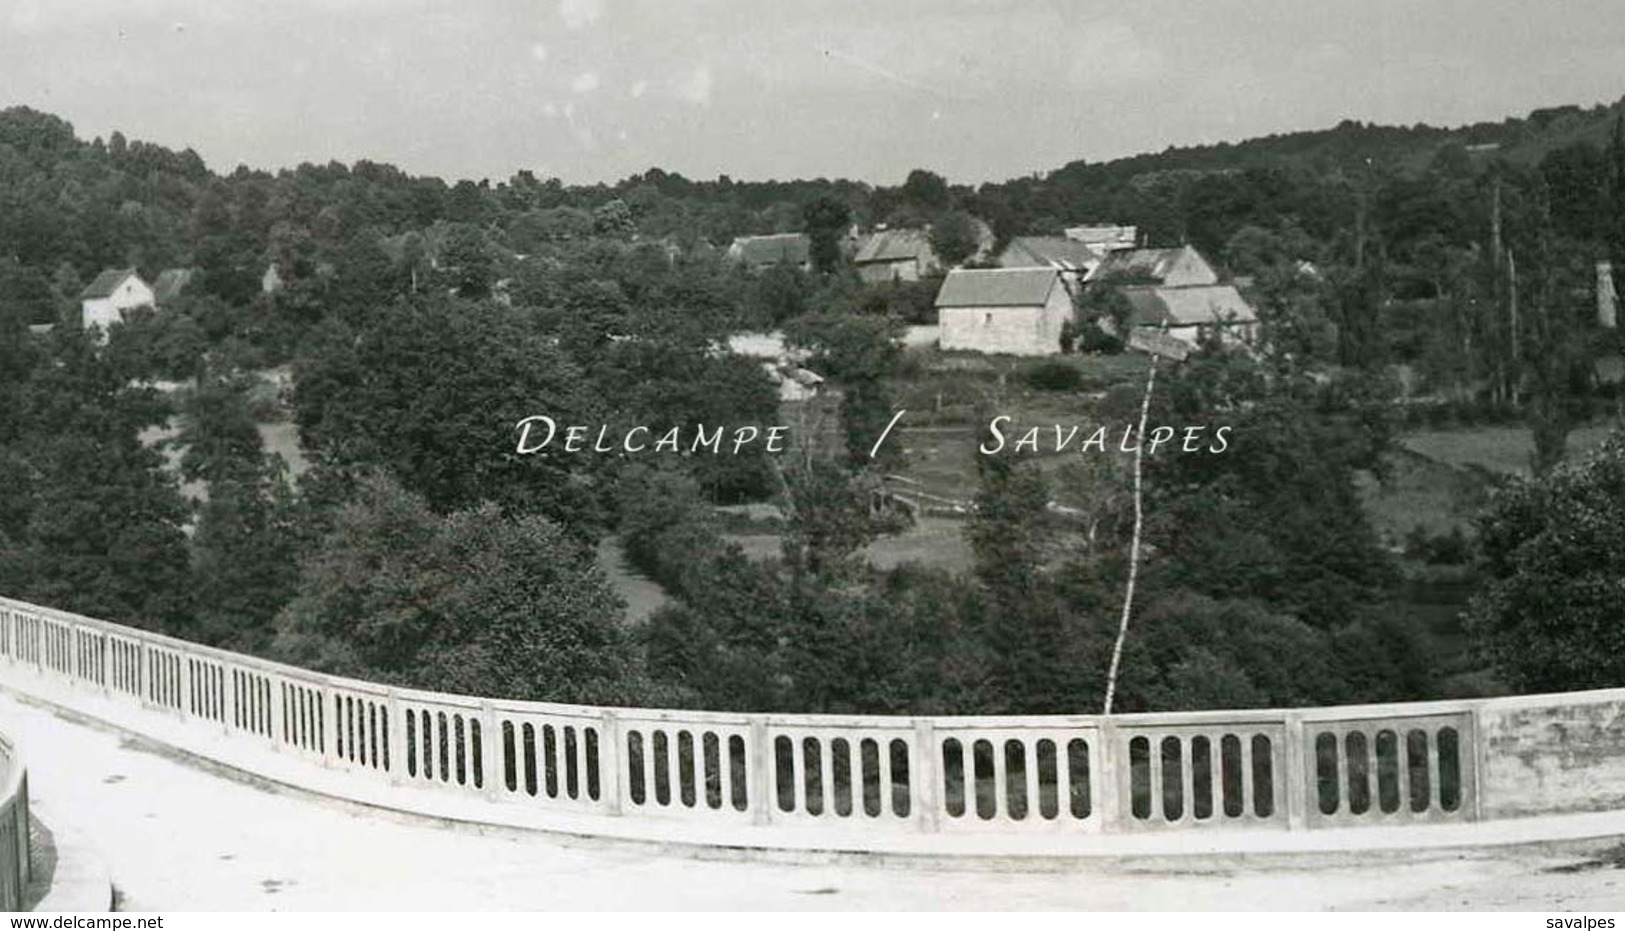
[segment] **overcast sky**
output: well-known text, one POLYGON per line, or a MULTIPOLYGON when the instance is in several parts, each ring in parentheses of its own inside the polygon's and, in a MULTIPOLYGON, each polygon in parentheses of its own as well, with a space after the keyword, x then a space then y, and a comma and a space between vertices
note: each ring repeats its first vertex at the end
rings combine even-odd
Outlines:
POLYGON ((848 177, 895 184, 913 167, 928 167, 970 184, 1176 145, 1333 125, 1342 119, 1441 125, 1521 115, 1538 106, 1617 100, 1625 91, 1625 20, 1618 0, 1207 0, 1097 3, 1092 0, 134 0, 0 0, 0 106, 24 104, 65 116, 86 139, 111 132, 199 151, 215 170, 367 158, 441 176, 503 179, 522 167, 574 183, 614 179, 655 166, 698 178, 848 177))

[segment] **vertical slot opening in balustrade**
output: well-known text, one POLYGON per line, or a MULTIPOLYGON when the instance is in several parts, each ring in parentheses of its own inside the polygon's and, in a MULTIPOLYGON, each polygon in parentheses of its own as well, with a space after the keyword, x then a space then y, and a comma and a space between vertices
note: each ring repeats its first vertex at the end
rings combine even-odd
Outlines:
POLYGON ((1028 766, 1026 748, 1022 740, 1010 739, 1004 742, 1005 766, 1007 785, 1006 801, 1008 817, 1015 820, 1024 820, 1027 816, 1030 804, 1027 781, 1028 766))
POLYGON ((513 792, 517 791, 518 781, 517 752, 515 742, 514 728, 512 721, 504 720, 500 727, 503 758, 503 765, 504 783, 508 791, 513 792))
POLYGON ((730 780, 732 791, 732 803, 735 809, 742 812, 748 809, 749 801, 749 768, 745 741, 741 735, 733 735, 728 738, 730 768, 730 780))
POLYGON ((1133 737, 1129 743, 1131 814, 1138 819, 1145 820, 1150 818, 1151 810, 1150 747, 1148 737, 1133 737))
POLYGON ((976 812, 979 817, 985 820, 993 818, 997 807, 997 789, 994 772, 993 749, 990 741, 983 739, 972 742, 972 772, 976 812))
POLYGON ((1315 742, 1318 807, 1322 814, 1330 815, 1338 811, 1340 800, 1338 781, 1338 756, 1336 736, 1329 732, 1323 732, 1317 735, 1315 742))
POLYGON ((671 750, 667 733, 663 730, 657 730, 652 733, 652 763, 655 798, 659 805, 666 806, 671 805, 672 793, 670 763, 671 750))
POLYGON ((371 703, 363 699, 356 699, 356 755, 356 759, 363 765, 370 764, 377 765, 377 759, 367 756, 367 747, 371 746, 370 740, 374 735, 366 728, 369 721, 367 714, 372 707, 371 703))
POLYGON ((1406 753, 1409 784, 1410 807, 1413 812, 1424 812, 1431 806, 1431 786, 1428 763, 1428 733, 1421 729, 1412 729, 1406 735, 1406 753))
POLYGON ((335 755, 341 759, 345 758, 348 739, 345 727, 346 716, 344 712, 344 697, 334 694, 335 718, 337 722, 335 745, 335 755))
POLYGON ((348 749, 350 759, 365 764, 366 760, 366 702, 348 697, 345 700, 347 723, 349 728, 348 749))
POLYGON ((892 811, 897 817, 908 817, 912 808, 909 746, 903 739, 893 739, 890 744, 892 811))
POLYGON ((1053 820, 1059 816, 1059 804, 1057 756, 1054 741, 1045 738, 1037 741, 1034 746, 1035 764, 1037 768, 1038 810, 1040 817, 1047 820, 1053 820))
POLYGON ((871 738, 864 738, 860 743, 860 760, 864 790, 864 812, 872 817, 881 815, 884 796, 880 780, 879 749, 878 743, 871 738))
POLYGON ((562 727, 564 761, 565 791, 569 798, 576 799, 580 797, 580 781, 578 747, 578 729, 573 726, 562 727))
POLYGON ((551 798, 556 798, 558 794, 557 737, 554 725, 547 724, 542 727, 543 739, 542 743, 541 766, 546 795, 551 798))
POLYGON ((679 797, 684 807, 694 807, 697 800, 697 789, 694 778, 694 767, 695 751, 692 732, 688 730, 678 731, 678 753, 679 797))
POLYGON ((647 773, 643 772, 643 734, 638 731, 626 731, 626 785, 627 795, 632 796, 632 804, 642 804, 648 797, 648 780, 647 773))
POLYGON ((639 731, 631 730, 627 734, 628 789, 631 800, 638 805, 644 804, 647 796, 643 746, 643 736, 639 731))
POLYGON ((1089 817, 1092 811, 1092 773, 1090 765, 1088 742, 1080 738, 1073 738, 1067 742, 1067 767, 1069 787, 1069 811, 1075 819, 1084 819, 1089 817))
POLYGON ((803 773, 802 773, 805 809, 811 815, 821 815, 824 810, 824 792, 822 768, 822 752, 821 741, 812 737, 805 737, 802 742, 803 773))
POLYGON ((1265 735, 1257 734, 1252 737, 1252 778, 1254 805, 1254 815, 1263 818, 1271 817, 1274 812, 1274 767, 1272 740, 1265 735))
POLYGON ((1206 736, 1197 736, 1191 739, 1190 750, 1190 763, 1192 770, 1192 794, 1191 805, 1193 818, 1200 820, 1211 819, 1213 812, 1212 757, 1210 738, 1206 736))
POLYGON ((833 810, 838 816, 846 817, 851 815, 853 807, 852 797, 853 792, 850 742, 845 738, 836 738, 830 741, 831 767, 831 789, 833 810))
POLYGON ((482 741, 483 737, 481 724, 479 720, 471 718, 469 722, 470 738, 471 769, 473 785, 477 788, 483 788, 484 774, 484 768, 482 741))
POLYGON ((1184 814, 1183 757, 1183 742, 1179 737, 1167 736, 1161 742, 1160 779, 1164 819, 1171 822, 1180 821, 1184 814))
POLYGON ((443 782, 449 782, 451 778, 451 766, 450 741, 447 717, 444 712, 436 712, 435 717, 435 731, 438 738, 436 748, 438 752, 439 772, 439 779, 443 782))
POLYGON ((595 727, 584 728, 584 735, 586 750, 586 776, 588 797, 594 801, 599 800, 601 793, 601 780, 598 731, 595 727))
POLYGON ((784 812, 794 811, 795 801, 795 778, 792 740, 788 737, 782 735, 775 738, 773 743, 774 751, 775 791, 778 808, 784 812))
POLYGON ((1444 811, 1451 812, 1456 811, 1460 806, 1462 798, 1461 771, 1459 736, 1457 730, 1452 727, 1445 727, 1438 730, 1437 739, 1439 783, 1439 804, 1444 811))
POLYGON ((280 693, 282 701, 282 719, 281 738, 284 743, 290 742, 290 705, 289 686, 283 682, 280 686, 280 693))
POLYGON ((942 742, 943 797, 945 810, 951 817, 963 817, 966 806, 964 753, 962 742, 957 738, 950 737, 942 742))
POLYGON ((416 737, 417 725, 415 712, 408 708, 405 713, 405 738, 407 753, 407 771, 410 776, 416 777, 418 773, 418 758, 416 737))
POLYGON ((1394 731, 1385 729, 1378 732, 1375 739, 1375 749, 1377 761, 1377 799, 1379 807, 1384 813, 1394 813, 1400 808, 1400 782, 1398 744, 1398 738, 1394 731))
POLYGON ((467 739, 465 717, 460 714, 453 715, 454 727, 455 757, 455 774, 456 782, 460 785, 468 784, 470 772, 467 757, 468 744, 467 739))
MULTIPOLYGON (((525 795, 535 796, 539 786, 536 780, 536 725, 527 724, 519 729, 522 742, 518 748, 518 758, 525 769, 525 795)), ((635 757, 642 766, 643 756, 635 757)))
POLYGON ((434 715, 426 709, 419 711, 419 717, 421 737, 421 756, 423 775, 424 779, 433 780, 435 776, 436 758, 434 752, 434 715))
POLYGON ((1366 736, 1363 732, 1351 731, 1345 735, 1344 744, 1347 773, 1347 787, 1349 810, 1352 814, 1363 814, 1369 810, 1371 801, 1369 787, 1368 745, 1366 736))
POLYGON ((702 735, 701 745, 704 773, 706 806, 712 809, 722 808, 722 787, 720 741, 716 733, 708 731, 702 735))

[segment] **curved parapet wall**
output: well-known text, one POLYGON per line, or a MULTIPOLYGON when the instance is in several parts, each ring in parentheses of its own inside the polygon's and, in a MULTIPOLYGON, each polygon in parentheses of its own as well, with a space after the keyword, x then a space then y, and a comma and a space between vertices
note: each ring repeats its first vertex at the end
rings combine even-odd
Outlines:
POLYGON ((29 801, 26 769, 15 743, 6 734, 0 733, 0 911, 15 912, 25 909, 31 878, 31 843, 29 825, 29 801))
POLYGON ((136 732, 184 750, 278 782, 385 807, 465 820, 595 835, 745 846, 868 851, 1021 850, 1020 837, 1054 838, 1151 832, 1296 831, 1367 825, 1447 824, 1520 816, 1625 809, 1625 689, 1503 699, 1317 708, 1102 716, 930 717, 741 714, 579 706, 498 700, 397 688, 321 674, 7 599, 0 599, 0 686, 136 732))

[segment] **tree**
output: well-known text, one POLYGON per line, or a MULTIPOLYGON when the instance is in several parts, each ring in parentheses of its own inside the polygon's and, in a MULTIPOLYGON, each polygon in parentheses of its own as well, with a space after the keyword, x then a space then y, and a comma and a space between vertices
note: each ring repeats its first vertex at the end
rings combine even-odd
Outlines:
POLYGON ((546 514, 586 536, 597 522, 588 477, 596 467, 592 452, 568 453, 554 446, 546 455, 517 453, 518 421, 537 414, 549 416, 563 426, 600 424, 604 420, 579 368, 537 327, 529 310, 437 297, 400 302, 373 325, 356 330, 330 324, 312 338, 310 351, 295 362, 295 415, 304 441, 318 467, 352 477, 379 467, 390 472, 410 491, 421 496, 441 514, 492 501, 519 510, 546 514))
POLYGON ((476 300, 488 297, 496 276, 493 259, 484 233, 479 228, 464 224, 457 224, 451 228, 444 247, 442 260, 446 270, 448 284, 459 297, 476 300))
POLYGON ((1392 437, 1386 382, 1347 372, 1327 380, 1281 360, 1253 361, 1245 353, 1220 350, 1193 356, 1170 374, 1153 401, 1152 423, 1205 425, 1197 453, 1177 451, 1178 438, 1148 459, 1148 538, 1159 554, 1147 567, 1147 590, 1162 591, 1183 588, 1220 598, 1252 599, 1325 630, 1367 617, 1390 597, 1396 578, 1356 491, 1356 470, 1382 471, 1382 456, 1392 437), (1213 453, 1220 428, 1225 427, 1223 451, 1213 453))
POLYGON ((1058 529, 1049 516, 1050 487, 1034 463, 1020 461, 1016 454, 978 455, 980 484, 973 516, 965 531, 974 555, 975 595, 967 600, 965 624, 974 631, 982 646, 987 679, 983 695, 989 709, 1005 713, 1061 713, 1083 711, 1098 692, 1101 640, 1096 627, 1097 611, 1086 605, 1057 577, 1058 529))
POLYGON ((266 455, 247 398, 258 382, 250 377, 205 372, 182 408, 182 428, 175 441, 184 447, 180 465, 183 478, 207 485, 191 540, 192 574, 191 589, 195 598, 195 628, 188 636, 202 642, 261 653, 270 638, 272 619, 293 594, 298 575, 298 550, 303 541, 299 503, 295 498, 285 462, 278 455, 266 455))
POLYGON ((0 589, 17 597, 149 629, 183 630, 191 616, 184 526, 189 512, 172 475, 163 471, 161 454, 140 442, 139 431, 167 420, 168 406, 151 390, 135 389, 99 357, 92 337, 79 330, 57 329, 45 355, 11 385, 7 416, 0 419, 0 472, 7 484, 6 504, 0 507, 0 589))
POLYGON ((950 210, 943 213, 931 226, 930 239, 932 247, 945 266, 958 266, 977 253, 981 245, 976 221, 967 213, 960 210, 950 210))
POLYGON ((840 244, 851 223, 851 210, 844 202, 829 196, 821 196, 808 203, 803 209, 803 225, 810 241, 810 256, 815 269, 823 274, 835 270, 841 256, 840 244))
POLYGON ((888 318, 835 312, 807 314, 785 325, 786 343, 812 351, 808 363, 812 369, 838 382, 845 393, 840 411, 847 440, 848 459, 852 464, 890 467, 899 460, 900 443, 884 443, 874 461, 869 458, 874 445, 896 414, 887 380, 894 376, 903 354, 897 340, 899 322, 888 318))
POLYGON ((1480 650, 1510 687, 1524 693, 1619 686, 1625 679, 1625 626, 1618 609, 1625 597, 1625 433, 1617 431, 1583 461, 1559 465, 1540 478, 1514 480, 1494 496, 1478 523, 1480 549, 1479 570, 1485 588, 1474 598, 1468 615, 1469 627, 1480 650))
POLYGON ((915 168, 908 173, 900 192, 902 197, 908 204, 934 212, 948 207, 950 202, 950 193, 947 181, 940 175, 928 170, 915 168))
POLYGON ((590 703, 624 703, 637 700, 637 671, 630 645, 621 628, 623 606, 585 548, 544 516, 507 516, 489 504, 439 517, 424 500, 377 476, 363 481, 356 501, 340 510, 331 531, 306 563, 297 595, 277 618, 276 653, 290 660, 324 670, 410 686, 502 698, 590 703))

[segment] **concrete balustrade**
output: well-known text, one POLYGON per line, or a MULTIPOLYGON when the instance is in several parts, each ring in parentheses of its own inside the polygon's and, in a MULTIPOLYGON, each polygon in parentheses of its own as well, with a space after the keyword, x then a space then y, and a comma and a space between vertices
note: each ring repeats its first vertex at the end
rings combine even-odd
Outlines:
MULTIPOLYGON (((897 850, 887 837, 1015 838, 1204 831, 1297 832, 1370 825, 1431 825, 1546 814, 1625 810, 1625 690, 1500 699, 1321 708, 1098 716, 970 717, 767 715, 592 707, 488 699, 397 688, 317 673, 24 603, 0 598, 0 685, 267 778, 320 792, 444 817, 593 834, 851 850, 897 850)), ((9 806, 0 827, 17 823, 9 806)))
POLYGON ((26 769, 15 744, 5 734, 0 734, 0 911, 20 911, 24 909, 32 875, 29 800, 26 769))

